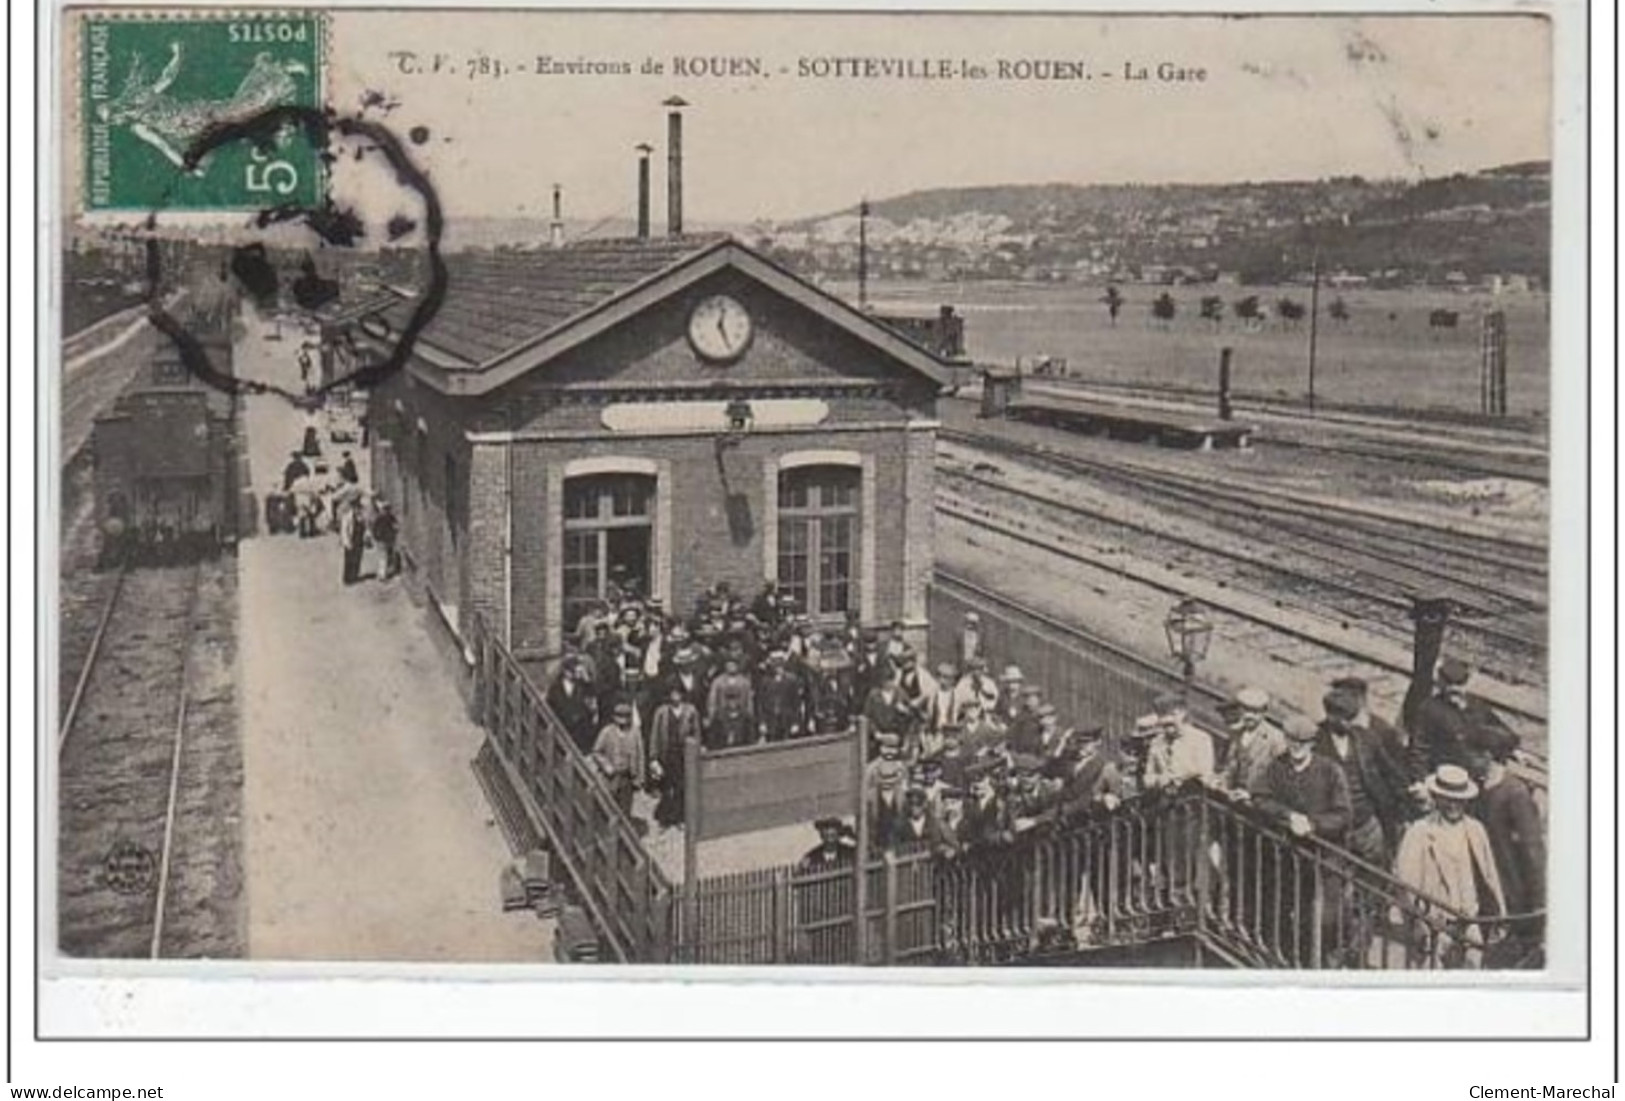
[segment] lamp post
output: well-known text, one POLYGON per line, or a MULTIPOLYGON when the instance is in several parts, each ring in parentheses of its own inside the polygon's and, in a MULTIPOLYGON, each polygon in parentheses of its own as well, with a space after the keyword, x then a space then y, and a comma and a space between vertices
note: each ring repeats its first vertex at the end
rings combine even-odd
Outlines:
POLYGON ((1214 625, 1204 612, 1199 602, 1192 598, 1182 598, 1170 611, 1163 624, 1170 656, 1181 663, 1181 671, 1184 690, 1188 702, 1197 664, 1206 658, 1214 625))

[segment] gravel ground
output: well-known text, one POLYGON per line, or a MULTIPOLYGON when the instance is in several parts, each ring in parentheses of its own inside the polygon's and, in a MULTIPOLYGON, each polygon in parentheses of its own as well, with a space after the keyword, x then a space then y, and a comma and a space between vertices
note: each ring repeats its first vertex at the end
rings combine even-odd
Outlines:
POLYGON ((60 947, 68 955, 141 958, 149 955, 176 721, 198 585, 195 568, 179 567, 131 571, 107 628, 98 661, 59 759, 58 927, 60 947))

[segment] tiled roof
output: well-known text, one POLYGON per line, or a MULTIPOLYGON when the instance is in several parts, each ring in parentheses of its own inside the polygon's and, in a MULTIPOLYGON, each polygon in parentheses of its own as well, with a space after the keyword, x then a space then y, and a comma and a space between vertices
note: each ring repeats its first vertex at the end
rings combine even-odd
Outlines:
POLYGON ((316 317, 324 323, 339 324, 380 312, 402 301, 406 296, 387 287, 369 286, 341 286, 340 294, 314 311, 316 317))
POLYGON ((421 340, 472 365, 480 365, 531 342, 577 316, 616 297, 668 269, 727 240, 725 235, 690 235, 672 238, 582 240, 562 247, 519 252, 456 254, 447 257, 449 281, 445 300, 421 340))

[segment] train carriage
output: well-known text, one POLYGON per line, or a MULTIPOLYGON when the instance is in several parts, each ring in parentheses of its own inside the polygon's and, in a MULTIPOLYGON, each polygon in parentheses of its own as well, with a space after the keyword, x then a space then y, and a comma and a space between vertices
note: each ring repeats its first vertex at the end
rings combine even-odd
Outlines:
MULTIPOLYGON (((237 534, 236 450, 233 437, 232 398, 193 379, 181 365, 177 352, 165 342, 151 364, 95 423, 91 439, 98 527, 101 534, 101 564, 166 564, 212 556, 234 545, 237 534)), ((229 343, 220 343, 209 350, 216 364, 230 364, 229 343)))

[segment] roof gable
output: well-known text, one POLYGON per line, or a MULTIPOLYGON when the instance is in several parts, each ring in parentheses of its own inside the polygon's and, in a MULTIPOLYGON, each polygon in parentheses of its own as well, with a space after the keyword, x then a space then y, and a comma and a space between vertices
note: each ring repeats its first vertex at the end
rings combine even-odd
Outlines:
POLYGON ((945 366, 937 357, 839 299, 832 296, 729 237, 686 238, 585 242, 556 250, 496 256, 454 258, 447 300, 419 340, 413 372, 445 392, 474 395, 500 388, 717 272, 731 270, 771 289, 940 387, 949 380, 945 366))

